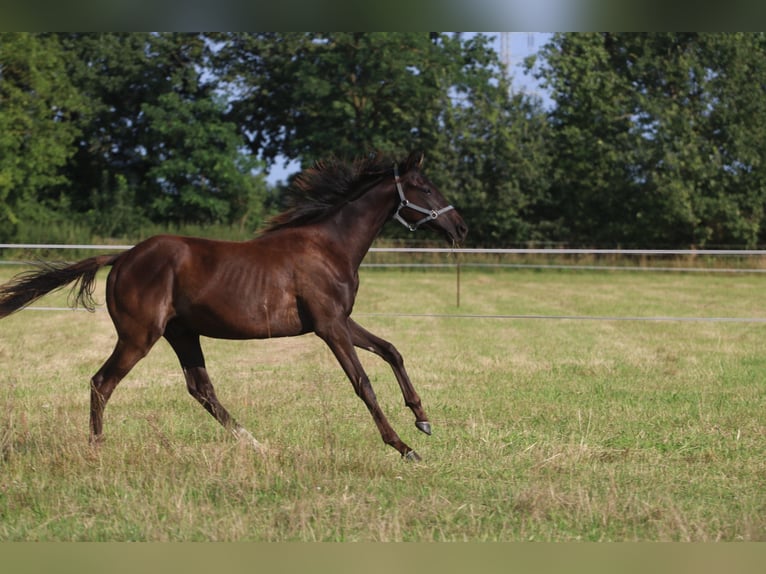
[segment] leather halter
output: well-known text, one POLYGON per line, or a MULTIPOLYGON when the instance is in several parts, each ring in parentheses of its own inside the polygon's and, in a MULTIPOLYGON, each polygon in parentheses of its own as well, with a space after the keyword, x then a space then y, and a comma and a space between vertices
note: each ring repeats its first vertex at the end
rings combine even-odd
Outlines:
POLYGON ((395 164, 393 169, 394 173, 395 181, 400 200, 398 207, 393 217, 411 231, 415 231, 422 225, 428 222, 435 220, 441 215, 453 209, 452 204, 438 210, 425 208, 411 202, 405 198, 400 177, 398 173, 398 166, 395 164), (409 223, 401 216, 400 211, 405 208, 409 208, 426 216, 414 223, 409 223))

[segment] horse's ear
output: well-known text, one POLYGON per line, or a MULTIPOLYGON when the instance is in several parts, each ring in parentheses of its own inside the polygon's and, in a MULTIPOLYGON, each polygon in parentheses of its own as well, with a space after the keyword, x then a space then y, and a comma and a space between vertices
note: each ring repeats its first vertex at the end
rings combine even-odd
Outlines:
POLYGON ((420 151, 412 151, 409 156, 405 163, 408 169, 421 169, 424 161, 424 152, 420 151))

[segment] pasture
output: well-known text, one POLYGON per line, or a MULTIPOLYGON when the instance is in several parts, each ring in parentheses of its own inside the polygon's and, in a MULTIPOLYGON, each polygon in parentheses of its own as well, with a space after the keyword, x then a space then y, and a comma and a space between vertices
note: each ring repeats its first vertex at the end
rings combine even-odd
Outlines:
MULTIPOLYGON (((364 270, 354 318, 398 347, 433 424, 433 437, 418 432, 388 365, 370 353, 359 352, 383 408, 397 432, 424 458, 421 463, 406 463, 381 442, 373 421, 328 349, 315 336, 265 341, 203 341, 210 373, 222 403, 270 450, 264 457, 232 439, 188 394, 176 358, 162 340, 118 387, 105 413, 105 442, 99 449, 88 445, 89 379, 111 351, 116 336, 107 313, 22 311, 0 321, 0 541, 723 541, 766 540, 766 323, 444 317, 451 314, 478 315, 766 318, 765 278, 755 275, 515 270, 462 272, 460 309, 455 308, 455 271, 364 270)), ((67 292, 59 292, 36 305, 65 305, 67 292)), ((20 269, 2 267, 2 283, 20 269)), ((97 295, 103 302, 103 273, 97 295)))

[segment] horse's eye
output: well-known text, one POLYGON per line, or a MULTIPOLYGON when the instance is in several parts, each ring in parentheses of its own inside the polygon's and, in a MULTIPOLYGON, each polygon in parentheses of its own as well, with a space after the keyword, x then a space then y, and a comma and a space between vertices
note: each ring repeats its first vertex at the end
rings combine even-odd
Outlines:
POLYGON ((423 187, 425 188, 422 188, 423 193, 425 193, 427 195, 431 195, 431 189, 427 187, 423 187))

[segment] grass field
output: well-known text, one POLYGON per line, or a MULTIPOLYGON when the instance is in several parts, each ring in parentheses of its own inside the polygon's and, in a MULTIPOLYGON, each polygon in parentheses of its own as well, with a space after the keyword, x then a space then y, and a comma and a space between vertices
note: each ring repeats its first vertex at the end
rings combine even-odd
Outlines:
MULTIPOLYGON (((316 337, 244 342, 204 340, 209 369, 222 403, 270 449, 265 457, 234 441, 186 392, 182 374, 168 346, 162 341, 117 389, 105 413, 106 443, 96 450, 87 443, 89 379, 110 352, 116 337, 107 313, 23 311, 0 322, 0 540, 217 541, 573 541, 729 541, 766 539, 766 327, 765 323, 417 317, 389 315, 395 313, 657 317, 766 317, 763 277, 749 275, 523 271, 462 272, 460 309, 455 308, 455 271, 410 272, 366 270, 354 318, 398 346, 434 425, 431 438, 417 432, 388 365, 369 353, 360 354, 384 409, 402 438, 422 454, 423 462, 409 465, 381 442, 373 421, 330 353, 316 337)), ((67 300, 61 292, 38 304, 59 305, 67 300)), ((1 282, 19 269, 0 268, 1 282)))

